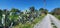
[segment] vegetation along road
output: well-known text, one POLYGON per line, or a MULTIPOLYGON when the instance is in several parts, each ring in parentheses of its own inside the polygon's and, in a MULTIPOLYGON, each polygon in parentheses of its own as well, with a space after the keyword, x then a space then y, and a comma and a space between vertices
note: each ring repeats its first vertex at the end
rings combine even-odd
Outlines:
POLYGON ((55 28, 60 28, 60 21, 53 16, 54 15, 47 14, 47 16, 45 16, 43 20, 35 25, 34 28, 52 28, 54 27, 50 24, 53 23, 55 23, 53 24, 57 27, 55 28))

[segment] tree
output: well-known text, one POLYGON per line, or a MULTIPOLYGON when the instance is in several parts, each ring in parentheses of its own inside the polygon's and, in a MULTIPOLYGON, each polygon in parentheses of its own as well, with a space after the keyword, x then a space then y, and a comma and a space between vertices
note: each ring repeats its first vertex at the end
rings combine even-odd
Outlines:
POLYGON ((41 8, 38 10, 42 13, 47 14, 48 12, 48 10, 43 8, 41 8))
POLYGON ((10 16, 11 20, 17 19, 20 13, 20 10, 13 8, 12 8, 10 12, 11 15, 10 16))
POLYGON ((35 11, 35 7, 33 6, 29 8, 30 12, 34 12, 35 11))
POLYGON ((2 22, 2 16, 3 12, 0 8, 0 27, 3 27, 2 22))
POLYGON ((8 28, 9 22, 9 17, 8 19, 9 13, 9 12, 6 8, 5 10, 4 8, 3 13, 5 15, 4 18, 5 16, 4 21, 4 25, 5 23, 4 28, 8 28))
POLYGON ((52 10, 54 11, 51 11, 52 14, 55 15, 53 14, 60 15, 60 8, 56 8, 54 9, 52 10))
POLYGON ((21 11, 15 8, 13 8, 12 7, 11 12, 19 12, 21 11))
POLYGON ((3 13, 1 12, 3 12, 0 8, 0 15, 1 17, 3 13))
POLYGON ((0 20, 2 17, 3 11, 0 9, 0 20))
POLYGON ((10 10, 10 14, 9 19, 10 20, 12 25, 16 25, 17 23, 18 25, 19 15, 21 12, 19 9, 13 8, 10 10), (12 23, 13 23, 14 24, 12 24, 12 23))

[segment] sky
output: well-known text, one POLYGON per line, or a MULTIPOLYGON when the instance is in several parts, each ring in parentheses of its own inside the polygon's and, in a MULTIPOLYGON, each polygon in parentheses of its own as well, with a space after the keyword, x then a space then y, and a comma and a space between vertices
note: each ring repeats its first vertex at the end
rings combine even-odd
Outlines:
MULTIPOLYGON (((39 10, 39 8, 43 8, 44 6, 44 0, 0 0, 0 9, 3 9, 1 10, 6 9, 10 10, 12 8, 16 8, 21 10, 25 10, 30 8, 28 7, 34 6, 35 8, 35 9, 39 10)), ((45 8, 49 10, 50 11, 54 9, 55 8, 56 8, 60 7, 60 0, 46 0, 46 4, 45 8)))

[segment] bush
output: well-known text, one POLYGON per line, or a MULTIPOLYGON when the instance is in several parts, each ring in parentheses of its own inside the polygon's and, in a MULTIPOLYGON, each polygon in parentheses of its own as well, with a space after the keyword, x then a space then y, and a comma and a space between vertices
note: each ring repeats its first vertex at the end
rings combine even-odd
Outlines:
POLYGON ((35 24, 42 20, 42 18, 45 16, 41 16, 36 18, 32 21, 34 22, 29 22, 28 20, 25 24, 19 23, 20 24, 12 27, 15 28, 33 28, 35 24))
POLYGON ((57 17, 60 21, 60 16, 58 16, 57 17))
POLYGON ((60 21, 60 15, 55 15, 55 17, 57 17, 60 21))

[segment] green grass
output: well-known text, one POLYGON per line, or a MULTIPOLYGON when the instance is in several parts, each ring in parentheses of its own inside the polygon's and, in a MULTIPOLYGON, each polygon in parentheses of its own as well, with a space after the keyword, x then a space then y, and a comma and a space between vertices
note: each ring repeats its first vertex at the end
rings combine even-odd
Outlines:
POLYGON ((60 21, 60 15, 55 15, 55 17, 57 17, 60 21))
POLYGON ((34 24, 39 23, 37 22, 41 21, 44 16, 39 16, 41 17, 36 18, 33 23, 34 24))
POLYGON ((20 24, 12 27, 14 28, 33 28, 35 24, 42 20, 42 18, 45 16, 42 16, 35 18, 32 23, 30 22, 29 21, 24 24, 20 23, 18 23, 20 24))

